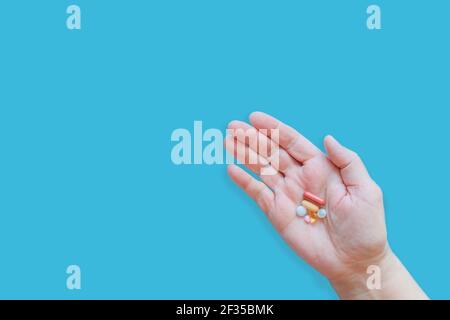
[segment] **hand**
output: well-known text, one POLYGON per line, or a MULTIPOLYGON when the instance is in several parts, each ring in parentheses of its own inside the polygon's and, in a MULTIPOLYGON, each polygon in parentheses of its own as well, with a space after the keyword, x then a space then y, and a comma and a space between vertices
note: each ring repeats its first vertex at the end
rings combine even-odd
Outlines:
POLYGON ((232 121, 228 128, 230 132, 246 134, 235 134, 226 138, 225 143, 227 150, 249 169, 260 176, 261 182, 256 179, 239 167, 234 165, 229 166, 228 172, 233 181, 258 203, 280 234, 297 253, 301 257, 337 286, 347 287, 345 280, 358 278, 359 282, 368 277, 366 270, 371 265, 387 265, 386 261, 393 261, 393 254, 388 245, 384 217, 383 198, 381 190, 369 175, 360 157, 354 152, 344 147, 331 136, 327 136, 324 141, 327 155, 295 130, 272 117, 263 113, 256 112, 250 115, 250 122, 253 126, 240 121, 232 121), (296 215, 296 209, 303 199, 304 190, 326 199, 327 217, 311 226, 296 215), (271 129, 277 130, 279 141, 274 141, 273 136, 269 134, 271 129), (269 152, 260 151, 258 145, 269 145, 269 152), (260 174, 270 166, 274 174, 268 175, 260 174), (258 161, 253 163, 248 162, 255 154, 258 161), (258 143, 250 143, 251 139, 256 139, 258 143), (262 129, 266 131, 267 135, 260 133, 262 129))

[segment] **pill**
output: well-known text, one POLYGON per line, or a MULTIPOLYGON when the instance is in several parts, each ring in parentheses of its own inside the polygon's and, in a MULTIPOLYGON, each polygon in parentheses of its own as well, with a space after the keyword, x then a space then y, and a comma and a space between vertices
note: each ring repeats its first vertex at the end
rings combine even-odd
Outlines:
POLYGON ((306 208, 302 206, 298 206, 296 210, 296 214, 300 217, 304 217, 307 213, 307 209, 306 208))
POLYGON ((304 219, 306 223, 310 223, 311 221, 311 217, 309 215, 305 215, 304 218, 304 219))
POLYGON ((322 208, 323 209, 321 209, 317 212, 317 216, 322 219, 326 217, 327 216, 327 212, 326 210, 322 208))
POLYGON ((308 214, 309 214, 311 218, 317 218, 317 212, 316 212, 309 210, 308 209, 308 214))
POLYGON ((325 201, 321 198, 309 192, 304 192, 304 198, 308 199, 317 204, 320 206, 324 206, 325 205, 325 201))
POLYGON ((315 212, 317 212, 319 209, 320 208, 316 205, 306 200, 303 200, 302 203, 303 206, 310 211, 315 212))
POLYGON ((310 223, 313 224, 317 221, 317 219, 312 217, 310 219, 310 223))

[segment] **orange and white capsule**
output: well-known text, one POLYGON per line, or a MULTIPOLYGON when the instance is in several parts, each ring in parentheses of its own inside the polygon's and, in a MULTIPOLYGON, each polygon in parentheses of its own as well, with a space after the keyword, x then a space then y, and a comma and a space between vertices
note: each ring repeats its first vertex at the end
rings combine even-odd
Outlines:
POLYGON ((305 191, 304 194, 304 198, 313 202, 320 206, 324 206, 325 204, 325 200, 309 192, 305 191))

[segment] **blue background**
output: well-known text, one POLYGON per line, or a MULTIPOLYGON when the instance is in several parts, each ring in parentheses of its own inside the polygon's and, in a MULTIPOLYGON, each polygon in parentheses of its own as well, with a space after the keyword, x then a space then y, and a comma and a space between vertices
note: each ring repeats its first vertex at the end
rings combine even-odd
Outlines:
POLYGON ((202 120, 205 128, 224 128, 231 119, 245 119, 251 111, 260 110, 271 113, 295 127, 317 144, 330 132, 362 155, 375 179, 384 189, 390 244, 431 298, 450 298, 449 215, 447 207, 450 153, 448 149, 449 125, 449 1, 263 1, 221 0, 159 1, 11 0, 0 3, 0 298, 332 298, 337 298, 327 281, 294 254, 272 228, 258 208, 227 178, 225 166, 174 166, 170 160, 172 130, 179 128, 192 129, 194 120, 202 120), (374 2, 382 8, 382 31, 369 31, 366 27, 366 7, 374 2), (82 269, 82 291, 66 290, 66 266, 77 263, 82 269), (82 10, 82 31, 69 31, 66 27, 66 7, 75 2, 82 10))

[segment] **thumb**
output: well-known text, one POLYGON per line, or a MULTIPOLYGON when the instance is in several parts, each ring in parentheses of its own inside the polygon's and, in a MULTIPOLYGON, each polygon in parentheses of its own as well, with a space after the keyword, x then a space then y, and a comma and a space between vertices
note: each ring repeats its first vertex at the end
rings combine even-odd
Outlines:
POLYGON ((341 145, 335 138, 329 135, 324 138, 324 144, 329 158, 335 166, 339 168, 343 182, 347 186, 364 185, 371 181, 371 179, 364 164, 359 156, 353 151, 341 145))

